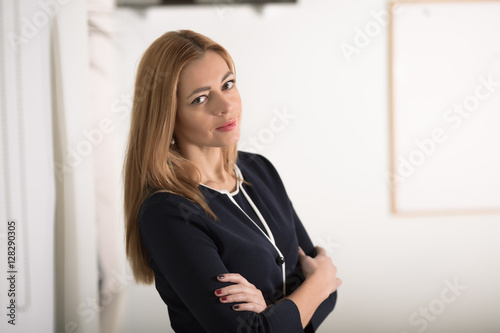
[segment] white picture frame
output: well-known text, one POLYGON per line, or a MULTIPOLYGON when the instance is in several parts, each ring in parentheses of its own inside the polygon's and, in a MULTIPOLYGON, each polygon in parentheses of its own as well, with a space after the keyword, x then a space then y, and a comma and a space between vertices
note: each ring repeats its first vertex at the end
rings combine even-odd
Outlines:
POLYGON ((390 99, 390 168, 389 176, 392 212, 397 215, 426 215, 500 213, 500 1, 456 1, 394 1, 390 3, 389 49, 390 99))

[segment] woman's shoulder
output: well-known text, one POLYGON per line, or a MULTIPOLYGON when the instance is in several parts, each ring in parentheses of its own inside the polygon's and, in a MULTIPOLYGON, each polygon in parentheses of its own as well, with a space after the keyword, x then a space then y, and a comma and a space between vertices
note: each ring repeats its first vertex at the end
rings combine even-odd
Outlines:
POLYGON ((238 167, 245 169, 253 170, 266 171, 276 173, 276 170, 273 164, 264 156, 259 154, 241 151, 238 151, 238 158, 237 163, 238 167))
POLYGON ((272 163, 265 157, 259 154, 245 152, 239 151, 238 156, 237 165, 241 170, 243 174, 244 179, 250 181, 251 183, 257 181, 269 184, 279 185, 283 185, 281 179, 276 169, 272 163))
POLYGON ((144 200, 141 206, 139 216, 139 223, 142 224, 147 223, 147 221, 153 221, 165 219, 174 221, 177 220, 192 223, 194 222, 193 218, 204 215, 201 208, 195 203, 181 195, 166 191, 157 191, 144 200))
POLYGON ((143 202, 141 207, 146 208, 155 206, 159 205, 164 206, 176 206, 182 203, 186 204, 191 203, 188 199, 182 196, 172 192, 165 190, 160 190, 150 194, 143 202))

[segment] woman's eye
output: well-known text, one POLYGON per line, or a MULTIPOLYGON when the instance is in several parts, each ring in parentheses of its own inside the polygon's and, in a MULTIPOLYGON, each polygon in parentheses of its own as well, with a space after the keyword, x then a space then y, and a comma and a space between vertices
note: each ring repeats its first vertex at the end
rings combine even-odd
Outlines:
POLYGON ((235 82, 234 80, 230 80, 226 82, 223 87, 227 90, 227 89, 231 89, 234 86, 235 82))
MULTIPOLYGON (((207 95, 203 95, 194 99, 191 104, 200 104, 204 102, 208 97, 207 95)), ((232 88, 235 84, 235 80, 234 79, 228 81, 223 84, 223 88, 224 90, 228 90, 232 88)))
POLYGON ((194 101, 190 104, 200 104, 204 102, 202 101, 205 101, 207 97, 206 95, 201 95, 203 96, 200 96, 193 100, 194 101))

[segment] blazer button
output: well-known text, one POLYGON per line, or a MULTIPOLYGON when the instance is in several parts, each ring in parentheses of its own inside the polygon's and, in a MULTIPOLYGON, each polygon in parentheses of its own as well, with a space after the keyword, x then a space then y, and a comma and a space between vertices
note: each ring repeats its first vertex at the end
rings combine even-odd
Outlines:
POLYGON ((279 265, 277 266, 282 266, 285 261, 284 257, 280 256, 276 258, 276 263, 279 265))

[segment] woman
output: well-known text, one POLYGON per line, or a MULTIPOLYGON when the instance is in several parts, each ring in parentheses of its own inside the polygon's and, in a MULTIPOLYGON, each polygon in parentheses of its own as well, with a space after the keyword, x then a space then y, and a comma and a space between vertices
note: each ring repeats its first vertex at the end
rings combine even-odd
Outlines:
POLYGON ((322 247, 314 248, 287 196, 283 184, 271 163, 262 156, 237 151, 241 120, 241 99, 235 84, 235 71, 233 61, 225 49, 206 37, 188 30, 164 33, 145 52, 138 68, 129 141, 124 168, 125 196, 126 249, 136 282, 149 284, 154 281, 161 297, 168 306, 171 325, 175 332, 197 333, 248 332, 314 332, 335 305, 337 288, 342 282, 336 276, 336 269, 322 247))

